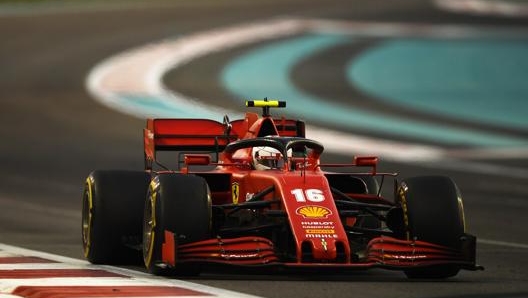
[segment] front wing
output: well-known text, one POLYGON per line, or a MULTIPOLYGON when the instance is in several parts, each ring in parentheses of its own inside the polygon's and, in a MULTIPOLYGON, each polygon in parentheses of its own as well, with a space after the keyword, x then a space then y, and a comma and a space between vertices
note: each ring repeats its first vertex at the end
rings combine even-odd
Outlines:
POLYGON ((476 239, 473 235, 466 234, 462 240, 462 248, 458 250, 422 241, 406 241, 384 236, 372 239, 367 246, 364 257, 351 263, 281 262, 275 253, 273 244, 269 239, 261 237, 242 237, 226 239, 216 238, 177 246, 175 235, 169 231, 164 232, 165 241, 162 247, 162 266, 175 267, 179 264, 187 263, 208 263, 257 267, 261 266, 265 267, 310 268, 331 268, 354 269, 384 268, 398 270, 404 270, 423 267, 431 267, 441 265, 446 265, 468 270, 481 270, 484 268, 475 264, 476 239))

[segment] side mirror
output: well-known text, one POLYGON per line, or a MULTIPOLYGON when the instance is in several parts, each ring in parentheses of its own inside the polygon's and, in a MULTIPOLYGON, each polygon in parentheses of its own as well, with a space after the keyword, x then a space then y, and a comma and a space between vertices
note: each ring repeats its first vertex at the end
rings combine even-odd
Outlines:
POLYGON ((366 167, 372 167, 372 174, 375 175, 376 173, 376 169, 378 161, 378 157, 376 156, 355 156, 354 159, 354 164, 355 166, 366 167))

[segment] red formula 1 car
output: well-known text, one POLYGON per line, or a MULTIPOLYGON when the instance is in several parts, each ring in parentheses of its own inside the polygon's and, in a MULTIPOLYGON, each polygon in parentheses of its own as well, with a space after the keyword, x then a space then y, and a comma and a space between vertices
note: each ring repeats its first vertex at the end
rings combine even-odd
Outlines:
POLYGON ((377 157, 355 157, 351 163, 335 164, 321 164, 320 158, 324 148, 319 142, 305 138, 304 121, 270 117, 270 108, 286 106, 282 101, 255 100, 246 102, 248 107, 262 107, 263 116, 248 111, 244 119, 229 121, 226 115, 223 122, 201 119, 148 119, 144 134, 145 171, 94 171, 87 178, 83 195, 82 236, 85 256, 91 263, 108 264, 135 262, 142 257, 146 268, 154 274, 198 274, 205 265, 220 264, 256 268, 331 269, 334 273, 350 269, 384 268, 402 270, 409 277, 444 278, 456 275, 460 269, 475 270, 481 268, 475 264, 476 237, 466 233, 462 201, 458 188, 450 178, 441 176, 415 177, 398 182, 395 173, 377 173, 377 157), (160 151, 173 151, 174 170, 162 164, 160 151), (383 184, 389 184, 393 195, 390 199, 381 196, 383 184), (360 171, 361 166, 371 168, 365 172, 360 171))

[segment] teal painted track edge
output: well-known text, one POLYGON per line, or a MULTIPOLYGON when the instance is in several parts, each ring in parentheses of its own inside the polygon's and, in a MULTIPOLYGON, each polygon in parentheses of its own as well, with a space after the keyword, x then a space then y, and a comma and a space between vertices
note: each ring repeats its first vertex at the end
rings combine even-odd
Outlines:
POLYGON ((409 106, 416 110, 493 125, 528 131, 528 54, 528 40, 506 40, 482 39, 460 40, 422 39, 404 39, 385 42, 350 60, 346 68, 347 78, 350 84, 370 95, 393 104, 409 106))
POLYGON ((226 89, 241 98, 271 97, 287 100, 290 110, 295 110, 296 116, 332 125, 336 125, 350 129, 355 128, 377 132, 387 133, 400 137, 410 137, 435 142, 457 145, 491 147, 524 146, 528 145, 528 140, 507 137, 489 133, 478 132, 423 122, 356 109, 352 109, 348 106, 327 102, 324 98, 320 98, 297 89, 292 83, 289 76, 292 68, 301 60, 320 51, 345 43, 353 42, 352 38, 339 35, 308 35, 274 43, 256 49, 230 62, 222 71, 221 80, 226 89))

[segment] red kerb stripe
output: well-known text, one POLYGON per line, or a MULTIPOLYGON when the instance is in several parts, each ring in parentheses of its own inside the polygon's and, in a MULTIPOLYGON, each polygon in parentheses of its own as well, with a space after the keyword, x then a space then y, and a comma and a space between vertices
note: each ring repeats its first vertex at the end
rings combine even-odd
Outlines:
POLYGON ((69 297, 73 298, 78 297, 156 297, 179 296, 211 296, 211 294, 196 291, 177 287, 161 286, 18 286, 12 293, 12 294, 27 298, 62 298, 69 297))
POLYGON ((71 277, 129 277, 124 275, 118 274, 103 270, 77 269, 48 269, 44 270, 32 269, 16 269, 12 270, 0 270, 0 279, 17 279, 38 278, 71 277))
POLYGON ((43 258, 37 257, 16 256, 12 256, 14 257, 0 257, 0 264, 13 264, 32 263, 57 263, 57 262, 43 258))

